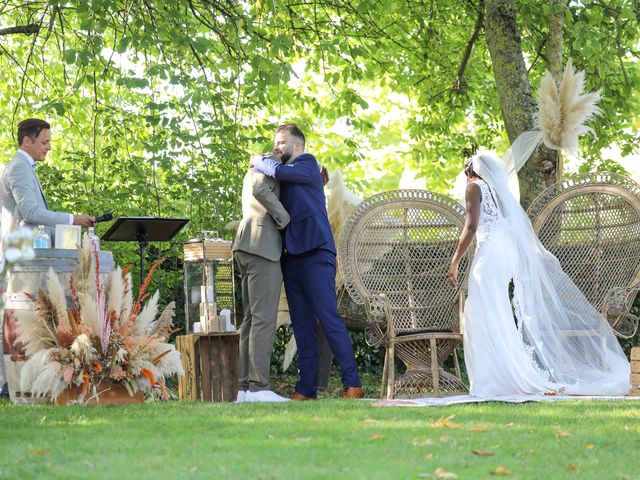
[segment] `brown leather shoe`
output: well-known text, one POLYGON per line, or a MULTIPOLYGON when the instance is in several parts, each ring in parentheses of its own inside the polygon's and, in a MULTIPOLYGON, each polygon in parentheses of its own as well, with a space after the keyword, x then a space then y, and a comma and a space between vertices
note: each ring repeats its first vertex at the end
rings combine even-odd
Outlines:
POLYGON ((344 389, 344 392, 342 396, 343 399, 356 399, 363 398, 364 396, 364 391, 362 387, 348 387, 344 389))
POLYGON ((298 401, 303 401, 316 400, 315 398, 309 397, 306 396, 298 392, 294 392, 291 396, 291 400, 298 401))

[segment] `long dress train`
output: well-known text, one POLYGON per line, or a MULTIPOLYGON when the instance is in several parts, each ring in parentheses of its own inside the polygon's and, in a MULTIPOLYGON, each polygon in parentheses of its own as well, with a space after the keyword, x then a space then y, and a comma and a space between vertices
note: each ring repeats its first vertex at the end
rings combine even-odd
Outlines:
MULTIPOLYGON (((585 321, 577 320, 573 307, 567 309, 557 297, 571 295, 571 300, 576 300, 580 312, 591 321, 607 322, 590 305, 575 286, 562 271, 556 259, 540 245, 533 243, 532 251, 523 250, 521 236, 513 232, 514 228, 531 226, 510 222, 502 213, 504 203, 497 199, 497 193, 482 179, 478 183, 482 193, 479 223, 476 235, 476 252, 470 271, 464 317, 464 356, 473 396, 539 395, 552 391, 580 394, 625 394, 629 389, 629 364, 607 323, 603 341, 594 340, 588 336, 578 339, 563 338, 562 330, 569 324, 579 324, 583 330, 585 321), (512 280, 516 283, 515 318, 509 295, 509 285, 512 280), (588 352, 593 357, 597 356, 604 360, 590 359, 585 361, 579 357, 588 352), (535 295, 544 287, 546 295, 535 295), (523 273, 537 278, 522 278, 523 273), (541 268, 534 262, 539 256, 541 268), (553 287, 564 289, 557 293, 553 287)), ((602 333, 594 326, 593 335, 602 333)))

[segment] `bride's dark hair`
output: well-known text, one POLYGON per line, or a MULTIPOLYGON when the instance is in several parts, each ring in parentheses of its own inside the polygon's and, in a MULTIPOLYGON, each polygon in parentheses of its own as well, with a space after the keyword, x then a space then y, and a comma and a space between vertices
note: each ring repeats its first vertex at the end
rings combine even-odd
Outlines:
POLYGON ((464 172, 467 177, 473 177, 471 176, 479 177, 479 175, 474 171, 473 166, 473 157, 469 158, 465 161, 465 163, 464 172))
POLYGON ((477 145, 473 145, 468 148, 463 149, 464 158, 465 156, 464 172, 467 177, 474 176, 478 176, 477 174, 473 169, 473 158, 477 152, 477 145))

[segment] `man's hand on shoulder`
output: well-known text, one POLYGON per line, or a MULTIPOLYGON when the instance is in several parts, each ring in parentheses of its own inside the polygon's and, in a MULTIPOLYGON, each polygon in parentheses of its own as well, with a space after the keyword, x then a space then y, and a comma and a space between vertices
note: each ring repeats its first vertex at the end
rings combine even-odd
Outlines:
POLYGON ((281 163, 269 157, 257 156, 252 157, 253 168, 254 166, 254 172, 260 173, 266 175, 270 177, 275 177, 275 171, 277 166, 281 163))
POLYGON ((93 227, 95 224, 95 217, 87 215, 75 215, 74 213, 73 218, 73 224, 75 225, 79 225, 85 227, 93 227))

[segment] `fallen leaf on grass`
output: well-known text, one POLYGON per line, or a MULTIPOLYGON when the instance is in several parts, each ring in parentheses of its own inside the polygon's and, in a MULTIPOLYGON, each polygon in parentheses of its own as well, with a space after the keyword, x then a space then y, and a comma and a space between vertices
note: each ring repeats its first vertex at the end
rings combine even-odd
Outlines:
POLYGON ((429 454, 425 456, 425 460, 430 461, 432 461, 434 457, 433 454, 429 454))
POLYGON ((501 475, 506 476, 510 474, 510 471, 506 468, 502 466, 498 466, 498 467, 490 473, 497 475, 501 475))
POLYGON ((587 443, 589 444, 586 444, 586 448, 590 450, 594 448, 595 446, 595 445, 591 443, 587 443))
POLYGON ((39 457, 43 455, 44 453, 43 451, 39 450, 35 450, 31 452, 34 454, 32 455, 39 457))
POLYGON ((490 456, 494 455, 494 453, 490 451, 482 450, 471 450, 471 453, 475 454, 475 455, 483 457, 490 456))
POLYGON ((436 428, 440 428, 457 429, 460 425, 457 423, 452 421, 455 417, 455 415, 451 415, 444 418, 441 418, 437 420, 430 419, 431 426, 436 428))
POLYGON ((571 435, 571 433, 566 431, 560 430, 556 433, 557 438, 558 437, 564 438, 572 436, 571 435))
POLYGON ((579 471, 578 467, 570 463, 568 465, 567 463, 567 467, 570 471, 574 472, 578 472, 579 471))
POLYGON ((419 477, 424 478, 450 479, 454 479, 458 478, 456 474, 452 472, 450 472, 443 468, 439 467, 431 474, 420 474, 419 477))
POLYGON ((444 444, 448 443, 449 439, 448 437, 443 435, 444 436, 441 436, 439 440, 440 442, 440 443, 444 444))
POLYGON ((478 424, 480 425, 474 425, 467 429, 468 432, 485 432, 489 429, 488 428, 487 426, 483 424, 478 424))
POLYGON ((379 421, 374 419, 366 418, 363 422, 363 423, 365 426, 369 426, 374 425, 379 423, 379 421))
POLYGON ((384 438, 384 435, 382 434, 374 434, 370 436, 369 439, 374 440, 379 440, 384 438))
POLYGON ((515 423, 511 422, 507 424, 506 423, 505 428, 513 428, 511 427, 515 426, 515 423))
POLYGON ((431 439, 420 439, 414 438, 412 443, 413 443, 414 446, 429 446, 434 444, 434 441, 431 439))

